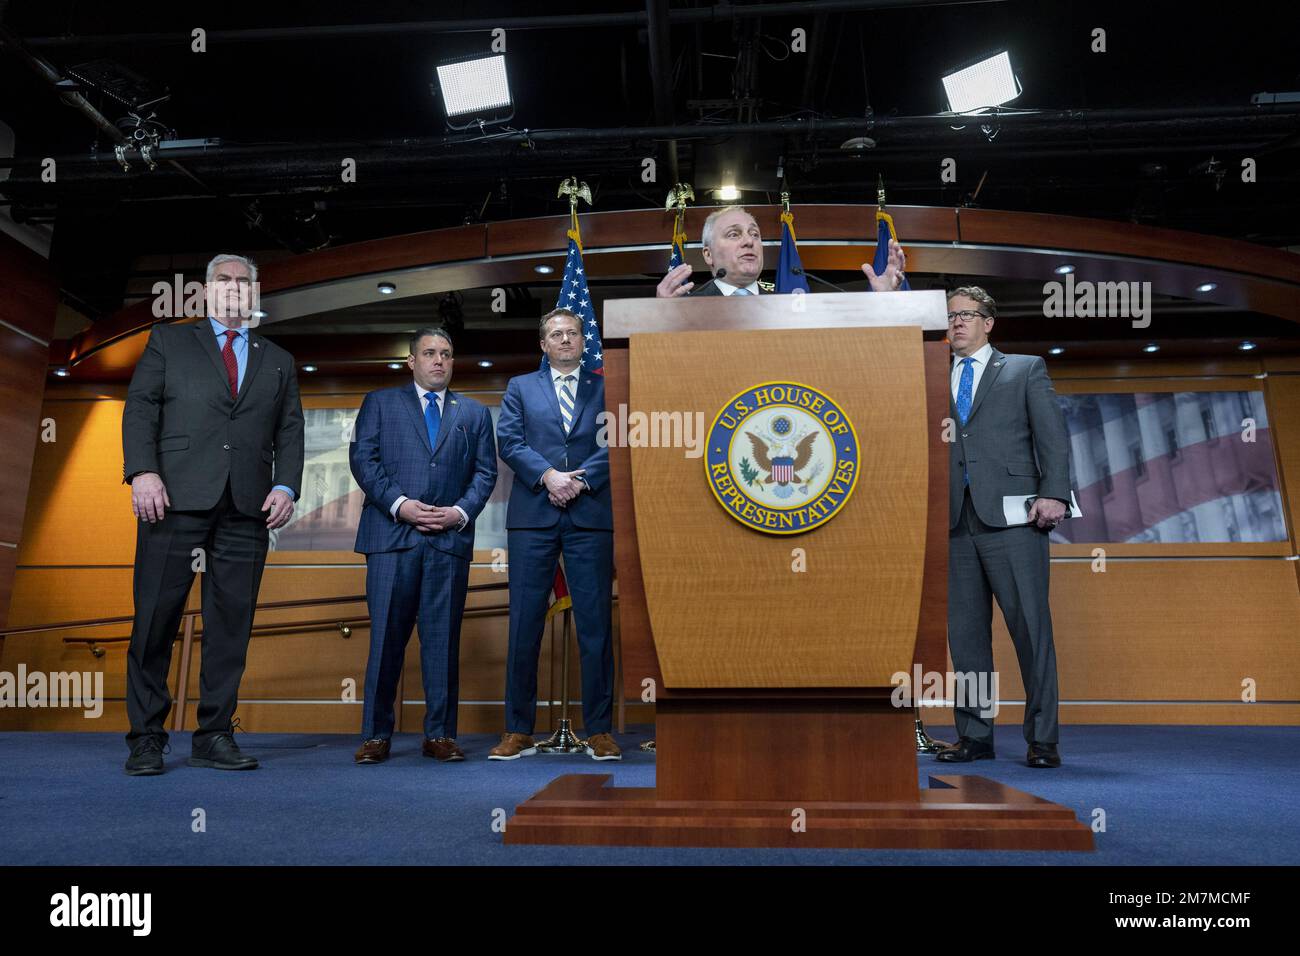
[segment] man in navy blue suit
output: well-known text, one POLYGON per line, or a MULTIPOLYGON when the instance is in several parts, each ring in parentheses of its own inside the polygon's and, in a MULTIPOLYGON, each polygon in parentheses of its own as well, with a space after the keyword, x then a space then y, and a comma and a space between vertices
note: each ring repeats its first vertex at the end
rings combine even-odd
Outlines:
POLYGON ((362 743, 354 758, 361 765, 387 760, 394 723, 394 697, 412 627, 418 623, 422 677, 426 701, 423 754, 445 762, 465 759, 456 741, 459 641, 474 539, 474 521, 486 504, 497 479, 497 456, 490 413, 480 402, 449 390, 454 358, 452 341, 446 330, 424 328, 412 334, 408 359, 414 382, 368 393, 356 419, 349 457, 352 474, 366 496, 355 547, 367 560, 366 592, 371 624, 371 643, 365 680, 362 743))
POLYGON ((533 754, 538 661, 549 595, 561 553, 575 613, 582 677, 583 722, 589 738, 586 752, 596 760, 621 760, 621 753, 610 732, 613 695, 611 636, 612 518, 607 447, 597 440, 597 416, 605 410, 604 379, 581 368, 584 338, 580 319, 567 309, 555 309, 542 318, 538 336, 549 365, 538 371, 511 379, 503 399, 498 424, 502 460, 515 472, 507 513, 510 619, 505 700, 506 730, 500 743, 489 752, 489 759, 508 760, 533 754))

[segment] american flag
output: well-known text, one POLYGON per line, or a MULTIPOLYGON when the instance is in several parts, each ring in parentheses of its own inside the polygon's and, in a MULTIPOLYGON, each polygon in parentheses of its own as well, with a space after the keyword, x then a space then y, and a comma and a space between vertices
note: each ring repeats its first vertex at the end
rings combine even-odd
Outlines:
POLYGON ((568 232, 569 242, 565 269, 556 307, 570 310, 580 318, 584 333, 584 352, 580 366, 587 371, 603 375, 603 348, 597 321, 586 281, 582 255, 580 236, 576 227, 568 232))

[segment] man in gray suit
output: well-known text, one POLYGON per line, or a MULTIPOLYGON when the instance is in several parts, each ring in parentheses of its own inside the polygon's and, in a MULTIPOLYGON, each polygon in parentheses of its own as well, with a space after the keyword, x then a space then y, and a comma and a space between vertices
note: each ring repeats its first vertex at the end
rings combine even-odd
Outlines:
MULTIPOLYGON (((995 595, 1015 647, 1026 693, 1023 730, 1028 746, 1026 762, 1031 767, 1058 767, 1058 687, 1049 602, 1049 531, 1067 515, 1070 497, 1068 432, 1042 357, 1002 354, 987 340, 996 316, 996 301, 980 287, 966 286, 948 295, 949 340, 954 353, 951 412, 956 428, 950 452, 950 509, 948 639, 955 673, 974 677, 974 686, 989 691, 993 669, 991 600, 995 595), (1026 497, 1026 523, 1009 522, 1004 511, 1004 496, 1026 497)), ((994 758, 991 701, 958 700, 955 715, 959 743, 937 755, 939 761, 960 762, 994 758)))
POLYGON ((154 325, 131 380, 123 412, 124 481, 131 485, 133 514, 139 519, 133 581, 134 617, 127 663, 126 707, 130 723, 128 775, 162 774, 171 699, 167 683, 172 648, 195 571, 202 569, 203 634, 197 730, 193 735, 190 765, 227 770, 255 769, 258 763, 234 744, 232 721, 271 531, 287 524, 300 491, 304 460, 304 422, 293 356, 249 329, 257 267, 243 256, 219 255, 208 264, 206 275, 207 316, 193 324, 154 325))

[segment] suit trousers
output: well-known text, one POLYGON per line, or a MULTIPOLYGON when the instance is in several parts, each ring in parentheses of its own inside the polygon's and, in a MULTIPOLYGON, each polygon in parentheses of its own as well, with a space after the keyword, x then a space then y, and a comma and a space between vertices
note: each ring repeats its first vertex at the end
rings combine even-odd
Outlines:
POLYGON ((613 536, 611 531, 576 528, 566 510, 553 528, 508 530, 510 619, 505 709, 507 731, 532 735, 535 726, 538 662, 548 601, 560 555, 564 554, 566 578, 572 599, 581 667, 583 727, 588 735, 611 732, 613 689, 611 636, 613 536))
MULTIPOLYGON (((1016 652, 1026 695, 1023 730, 1027 742, 1058 743, 1059 690, 1049 602, 1049 534, 1031 525, 999 528, 986 525, 976 514, 967 489, 957 527, 949 531, 948 638, 955 673, 978 675, 979 687, 988 687, 993 667, 992 636, 992 597, 996 597, 1016 652)), ((954 712, 957 734, 991 745, 993 741, 993 717, 981 715, 979 706, 958 706, 954 712)))
POLYGON ((168 511, 158 523, 139 521, 133 583, 134 617, 127 662, 126 703, 130 726, 128 743, 148 734, 167 739, 166 720, 173 701, 167 683, 173 646, 196 571, 202 569, 201 602, 203 627, 197 731, 192 736, 196 749, 215 734, 231 731, 269 539, 264 517, 251 517, 236 510, 228 483, 216 506, 202 511, 168 511))
POLYGON ((422 683, 426 705, 423 729, 427 739, 457 736, 460 631, 465 606, 470 566, 470 560, 433 548, 431 537, 424 536, 415 548, 367 555, 367 601, 371 622, 370 650, 365 680, 362 731, 363 739, 389 739, 395 727, 394 698, 404 662, 405 650, 414 626, 418 626, 422 683))

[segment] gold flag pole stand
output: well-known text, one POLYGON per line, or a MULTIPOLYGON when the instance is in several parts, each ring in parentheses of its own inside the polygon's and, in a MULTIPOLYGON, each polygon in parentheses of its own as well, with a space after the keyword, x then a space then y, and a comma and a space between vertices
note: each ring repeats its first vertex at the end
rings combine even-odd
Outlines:
POLYGON ((537 752, 544 754, 573 754, 586 752, 586 743, 573 733, 570 717, 570 694, 569 690, 570 670, 570 639, 572 627, 572 609, 566 608, 563 612, 561 670, 561 687, 560 700, 562 711, 558 727, 552 735, 544 741, 537 744, 537 752))

